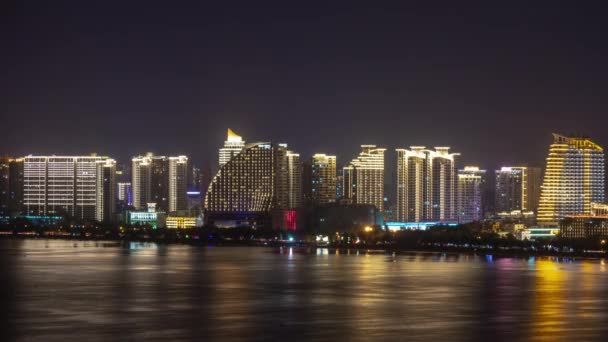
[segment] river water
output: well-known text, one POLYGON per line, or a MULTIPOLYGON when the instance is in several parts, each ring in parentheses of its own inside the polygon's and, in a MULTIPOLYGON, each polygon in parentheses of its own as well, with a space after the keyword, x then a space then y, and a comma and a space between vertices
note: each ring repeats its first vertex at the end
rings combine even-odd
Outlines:
POLYGON ((154 244, 47 240, 4 240, 0 242, 1 324, 2 341, 41 341, 222 340, 311 340, 343 341, 371 340, 448 341, 516 341, 603 340, 608 332, 608 274, 603 260, 569 260, 545 258, 497 258, 459 254, 426 253, 403 255, 332 252, 322 248, 310 254, 253 247, 195 247, 178 245, 160 246, 154 244))

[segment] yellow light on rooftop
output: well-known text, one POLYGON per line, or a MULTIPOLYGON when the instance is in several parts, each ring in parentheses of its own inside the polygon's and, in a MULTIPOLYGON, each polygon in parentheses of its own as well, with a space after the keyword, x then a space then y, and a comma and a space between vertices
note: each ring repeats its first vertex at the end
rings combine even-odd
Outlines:
POLYGON ((233 131, 229 128, 227 130, 227 141, 232 142, 240 142, 242 141, 242 137, 238 135, 233 131))

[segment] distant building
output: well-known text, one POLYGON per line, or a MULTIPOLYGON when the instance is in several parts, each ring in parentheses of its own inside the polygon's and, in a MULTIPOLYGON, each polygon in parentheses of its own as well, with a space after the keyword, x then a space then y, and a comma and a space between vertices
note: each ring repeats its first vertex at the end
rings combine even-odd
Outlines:
POLYGON ((170 216, 169 215, 166 219, 166 227, 170 229, 182 229, 195 228, 197 225, 197 217, 170 216))
POLYGON ((96 206, 95 217, 97 221, 109 223, 114 222, 116 209, 116 162, 112 159, 107 159, 96 162, 96 206))
POLYGON ((295 153, 291 151, 287 151, 286 157, 287 159, 288 183, 288 201, 287 208, 293 209, 301 207, 302 201, 302 169, 299 154, 295 153))
POLYGON ((317 153, 308 162, 304 164, 304 172, 308 174, 304 177, 305 183, 305 197, 313 204, 318 205, 322 205, 336 202, 337 192, 336 156, 317 153))
POLYGON ((9 161, 9 210, 10 216, 18 216, 24 212, 23 199, 24 177, 24 158, 17 158, 9 161))
POLYGON ((541 174, 541 168, 531 167, 515 166, 517 167, 503 167, 495 172, 495 206, 496 213, 510 212, 515 211, 527 212, 529 211, 536 212, 538 208, 538 203, 540 194, 541 174))
POLYGON ((166 225, 166 213, 162 212, 158 212, 156 209, 156 203, 149 203, 147 206, 147 210, 127 211, 126 214, 126 218, 127 224, 138 226, 149 226, 154 229, 160 228, 164 228, 166 225))
POLYGON ((603 148, 587 138, 568 137, 554 134, 554 143, 550 145, 546 169, 541 190, 541 194, 537 218, 539 223, 548 226, 557 226, 559 220, 567 216, 575 214, 589 214, 591 210, 591 202, 601 203, 605 201, 605 165, 603 148))
POLYGON ((102 187, 98 181, 98 163, 114 163, 108 157, 94 156, 26 156, 23 162, 23 203, 27 215, 42 216, 65 215, 78 219, 97 219, 97 208, 104 206, 99 200, 99 195, 105 196, 105 182, 102 187))
POLYGON ((560 232, 562 237, 572 239, 595 238, 604 238, 608 237, 608 204, 591 203, 591 210, 590 214, 569 215, 560 221, 560 232))
POLYGON ((337 168, 336 183, 336 200, 341 200, 344 196, 344 190, 343 169, 341 168, 337 168))
POLYGON ((187 200, 188 168, 188 158, 185 156, 178 156, 176 157, 169 157, 169 170, 168 174, 169 178, 169 197, 168 195, 169 203, 168 211, 173 212, 187 210, 188 208, 187 200))
POLYGON ((308 221, 306 226, 309 231, 316 234, 354 233, 360 232, 366 227, 381 226, 383 223, 382 214, 374 205, 362 204, 348 204, 330 203, 330 204, 315 206, 307 217, 308 221))
POLYGON ((312 186, 312 195, 314 203, 325 204, 334 203, 336 200, 337 183, 336 170, 336 156, 321 154, 315 154, 312 158, 312 186))
POLYGON ((458 223, 466 223, 483 220, 482 196, 484 188, 484 184, 486 171, 473 166, 468 166, 463 169, 458 171, 457 180, 458 198, 457 202, 458 210, 458 223))
POLYGON ((537 239, 551 239, 555 237, 559 234, 559 230, 560 229, 556 228, 530 227, 532 228, 522 229, 517 232, 519 240, 528 240, 533 241, 537 239))
POLYGON ((384 154, 386 149, 376 147, 376 145, 361 145, 362 150, 357 158, 353 159, 349 165, 343 168, 343 181, 344 197, 348 199, 354 204, 365 204, 374 205, 379 211, 383 211, 384 203, 384 154))
POLYGON ((205 211, 209 224, 224 225, 220 222, 235 222, 229 225, 250 225, 268 224, 272 216, 272 211, 288 210, 294 205, 293 198, 290 194, 290 189, 296 190, 290 186, 290 178, 296 177, 294 173, 290 173, 290 163, 295 163, 294 153, 290 152, 291 162, 285 144, 277 144, 266 142, 249 144, 239 153, 222 166, 211 182, 205 200, 205 211))
POLYGON ((231 159, 242 151, 245 146, 245 142, 242 137, 233 132, 230 128, 227 131, 227 138, 224 144, 224 147, 220 148, 219 153, 219 166, 221 167, 227 163, 231 159))
POLYGON ((10 158, 0 158, 0 217, 6 217, 10 216, 9 208, 10 192, 10 183, 9 179, 10 173, 10 158))
POLYGON ((132 187, 131 182, 120 182, 118 183, 117 184, 117 199, 122 202, 126 205, 130 206, 133 205, 132 187))
POLYGON ((457 220, 457 212, 455 159, 459 154, 449 152, 449 147, 436 147, 434 151, 427 149, 423 146, 413 146, 409 149, 397 149, 397 215, 398 221, 405 222, 435 221, 440 222, 452 222, 457 220))
POLYGON ((181 210, 187 210, 187 193, 188 158, 185 156, 168 157, 164 156, 156 156, 149 152, 147 155, 132 158, 132 180, 133 206, 138 209, 144 209, 148 203, 156 203, 159 210, 165 212, 171 212, 181 210))

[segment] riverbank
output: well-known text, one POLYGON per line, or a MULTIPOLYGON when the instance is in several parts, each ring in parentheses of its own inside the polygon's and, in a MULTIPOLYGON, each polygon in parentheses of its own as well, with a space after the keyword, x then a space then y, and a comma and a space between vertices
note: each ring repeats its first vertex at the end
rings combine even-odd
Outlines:
POLYGON ((465 254, 484 256, 490 256, 494 258, 506 258, 513 257, 517 258, 548 257, 567 259, 602 259, 608 257, 604 251, 558 251, 552 248, 538 249, 505 248, 489 247, 484 248, 455 246, 417 246, 417 248, 402 248, 393 244, 385 245, 370 245, 358 243, 354 244, 326 244, 320 245, 313 242, 263 239, 255 240, 213 239, 202 239, 194 237, 180 240, 155 239, 149 238, 130 239, 120 238, 114 239, 53 234, 44 236, 29 234, 0 234, 0 239, 23 240, 48 240, 87 241, 105 243, 114 243, 127 248, 133 243, 151 243, 159 245, 186 245, 198 247, 262 247, 271 248, 280 253, 317 254, 318 249, 325 250, 327 254, 381 254, 389 256, 406 255, 418 256, 423 255, 436 256, 441 255, 445 256, 465 254))

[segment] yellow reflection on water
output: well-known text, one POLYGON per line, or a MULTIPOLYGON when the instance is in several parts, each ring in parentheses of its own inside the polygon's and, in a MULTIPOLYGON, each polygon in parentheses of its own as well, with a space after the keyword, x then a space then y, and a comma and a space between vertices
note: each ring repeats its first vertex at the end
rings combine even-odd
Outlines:
POLYGON ((534 261, 535 277, 535 292, 532 308, 531 306, 532 317, 531 321, 532 329, 531 337, 541 337, 548 338, 552 336, 560 335, 566 315, 565 309, 566 299, 565 297, 566 283, 568 275, 561 264, 555 261, 538 259, 534 261))

